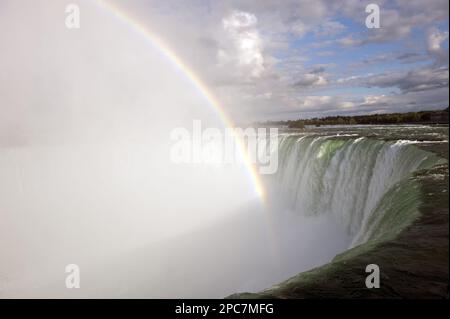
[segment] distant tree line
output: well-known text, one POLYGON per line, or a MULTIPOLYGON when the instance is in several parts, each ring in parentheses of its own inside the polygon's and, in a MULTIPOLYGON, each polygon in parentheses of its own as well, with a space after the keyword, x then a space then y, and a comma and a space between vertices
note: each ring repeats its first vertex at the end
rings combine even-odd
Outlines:
POLYGON ((425 111, 402 113, 379 114, 351 116, 333 116, 321 118, 302 119, 285 121, 269 121, 264 124, 281 125, 286 125, 290 128, 303 128, 307 125, 317 126, 326 125, 344 125, 367 124, 421 124, 419 123, 428 124, 448 124, 448 114, 449 110, 448 107, 444 110, 434 111, 425 111))

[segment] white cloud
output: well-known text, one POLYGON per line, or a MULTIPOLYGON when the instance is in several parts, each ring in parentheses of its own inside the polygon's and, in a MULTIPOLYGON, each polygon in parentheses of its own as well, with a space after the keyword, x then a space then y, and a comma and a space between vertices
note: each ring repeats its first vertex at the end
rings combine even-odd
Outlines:
POLYGON ((344 31, 346 28, 342 23, 335 21, 326 21, 320 24, 319 24, 314 33, 318 36, 332 36, 340 33, 344 31))
POLYGON ((377 105, 381 103, 386 96, 384 95, 369 95, 365 97, 364 96, 364 100, 361 105, 366 106, 377 105))
POLYGON ((327 79, 322 75, 318 74, 308 73, 303 75, 295 82, 294 86, 299 87, 303 87, 320 86, 324 85, 328 83, 327 79))
POLYGON ((292 33, 299 38, 303 37, 306 33, 310 31, 310 26, 309 26, 301 21, 299 20, 292 25, 291 30, 292 33))
POLYGON ((365 78, 363 85, 370 87, 378 87, 383 88, 396 87, 405 93, 417 91, 433 90, 439 88, 448 88, 449 80, 449 75, 447 66, 440 68, 426 68, 408 71, 406 72, 386 72, 365 78))
POLYGON ((436 64, 448 64, 448 50, 446 50, 442 47, 442 43, 447 40, 449 36, 449 32, 442 32, 435 28, 431 28, 428 32, 427 42, 428 50, 429 54, 436 59, 436 64))
POLYGON ((218 55, 219 64, 223 66, 233 65, 242 68, 243 73, 248 72, 253 77, 259 77, 265 71, 264 63, 264 59, 262 51, 262 41, 256 26, 258 21, 255 15, 247 12, 235 11, 221 21, 230 42, 225 44, 225 46, 219 50, 218 55))
POLYGON ((346 83, 349 82, 363 78, 369 76, 361 75, 354 75, 352 76, 351 76, 343 78, 339 78, 336 82, 340 84, 346 83))
POLYGON ((440 32, 438 29, 434 28, 429 31, 428 38, 428 50, 433 52, 441 50, 441 46, 442 42, 448 39, 448 32, 440 32))
POLYGON ((331 96, 306 96, 301 104, 302 108, 313 109, 321 108, 322 107, 326 105, 329 105, 330 103, 333 99, 331 96))

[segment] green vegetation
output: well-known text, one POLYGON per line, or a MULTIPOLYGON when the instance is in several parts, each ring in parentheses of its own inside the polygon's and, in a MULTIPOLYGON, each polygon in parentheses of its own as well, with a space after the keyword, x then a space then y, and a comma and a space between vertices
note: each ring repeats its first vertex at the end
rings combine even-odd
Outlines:
POLYGON ((307 125, 317 126, 326 125, 344 125, 367 124, 444 124, 448 124, 448 107, 444 110, 434 111, 426 111, 402 113, 379 114, 352 116, 333 116, 321 118, 303 119, 284 121, 271 121, 264 124, 277 125, 286 125, 290 128, 298 128, 302 129, 307 125))

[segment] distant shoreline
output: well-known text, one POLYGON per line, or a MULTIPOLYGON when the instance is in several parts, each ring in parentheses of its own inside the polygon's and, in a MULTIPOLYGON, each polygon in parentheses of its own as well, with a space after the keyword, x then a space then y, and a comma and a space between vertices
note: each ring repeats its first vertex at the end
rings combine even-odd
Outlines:
POLYGON ((446 109, 433 111, 423 111, 403 113, 374 114, 370 115, 344 116, 330 116, 321 118, 303 119, 280 121, 268 121, 257 123, 266 126, 268 125, 285 126, 289 128, 304 128, 308 126, 337 125, 384 125, 407 124, 449 125, 448 110, 448 106, 446 109))

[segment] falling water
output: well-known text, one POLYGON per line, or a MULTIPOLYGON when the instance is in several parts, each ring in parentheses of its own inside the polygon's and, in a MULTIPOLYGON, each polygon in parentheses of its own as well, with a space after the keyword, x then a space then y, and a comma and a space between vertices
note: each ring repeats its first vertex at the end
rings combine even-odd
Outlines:
POLYGON ((345 226, 347 234, 352 237, 351 246, 361 243, 363 238, 367 238, 362 232, 369 231, 370 227, 367 223, 374 212, 381 204, 383 197, 398 183, 407 177, 416 170, 432 166, 441 160, 435 155, 422 150, 405 141, 386 142, 381 140, 365 138, 350 138, 331 136, 291 136, 287 135, 280 140, 280 168, 278 174, 271 180, 272 196, 279 207, 292 213, 312 217, 322 215, 327 215, 335 217, 336 221, 345 226))

